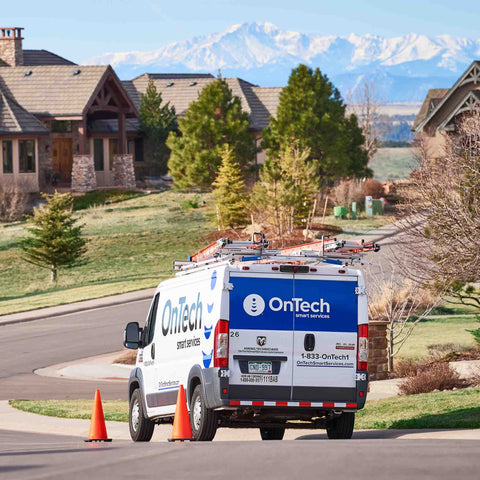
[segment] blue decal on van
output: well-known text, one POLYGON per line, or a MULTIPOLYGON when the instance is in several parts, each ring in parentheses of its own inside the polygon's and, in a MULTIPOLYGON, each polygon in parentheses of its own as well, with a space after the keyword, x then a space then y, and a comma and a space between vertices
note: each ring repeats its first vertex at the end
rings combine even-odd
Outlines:
POLYGON ((212 359, 213 353, 213 348, 210 354, 205 354, 202 350, 203 359, 203 363, 205 368, 209 368, 212 359))
POLYGON ((231 277, 230 281, 235 286, 230 293, 230 329, 305 331, 357 332, 358 298, 355 293, 356 281, 303 280, 279 278, 231 277))
POLYGON ((214 303, 210 303, 212 304, 207 304, 207 309, 208 313, 211 313, 213 309, 214 305, 214 303))
POLYGON ((216 270, 214 270, 211 277, 211 289, 212 291, 215 287, 217 279, 217 274, 216 270))
POLYGON ((209 339, 210 336, 212 331, 213 327, 209 327, 208 329, 205 325, 204 330, 204 335, 206 339, 209 339))

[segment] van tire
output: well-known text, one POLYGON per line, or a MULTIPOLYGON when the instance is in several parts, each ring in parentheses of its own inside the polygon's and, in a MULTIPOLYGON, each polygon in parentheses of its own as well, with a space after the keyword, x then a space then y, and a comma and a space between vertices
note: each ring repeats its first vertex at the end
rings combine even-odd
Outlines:
POLYGON ((331 420, 327 424, 327 435, 329 439, 350 439, 353 433, 355 420, 355 412, 343 412, 342 414, 331 420))
POLYGON ((260 427, 260 432, 262 440, 282 440, 284 436, 285 430, 285 428, 279 427, 270 428, 264 427, 260 427))
POLYGON ((141 396, 141 393, 139 389, 135 389, 130 399, 129 412, 129 425, 130 435, 133 441, 138 442, 147 442, 151 440, 154 431, 155 423, 145 417, 141 396))
POLYGON ((195 441, 212 441, 216 433, 218 422, 218 417, 215 411, 206 407, 206 403, 201 383, 195 387, 191 400, 190 419, 193 437, 195 441))

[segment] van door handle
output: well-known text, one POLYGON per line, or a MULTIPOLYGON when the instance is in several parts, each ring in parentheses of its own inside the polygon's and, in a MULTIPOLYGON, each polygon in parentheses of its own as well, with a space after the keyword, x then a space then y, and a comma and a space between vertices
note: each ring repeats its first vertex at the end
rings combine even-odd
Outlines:
POLYGON ((304 343, 304 347, 305 351, 313 351, 315 347, 315 335, 313 334, 305 334, 304 343))
POLYGON ((156 344, 152 343, 151 350, 151 358, 154 359, 155 359, 155 345, 156 344))

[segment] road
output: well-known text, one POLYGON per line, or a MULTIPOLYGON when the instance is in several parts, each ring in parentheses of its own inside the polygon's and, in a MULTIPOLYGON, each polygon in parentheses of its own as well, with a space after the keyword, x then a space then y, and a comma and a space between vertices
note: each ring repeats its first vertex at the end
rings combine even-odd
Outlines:
POLYGON ((478 455, 478 442, 466 440, 393 440, 389 441, 364 439, 345 441, 332 441, 318 440, 315 434, 296 441, 185 443, 174 443, 134 444, 124 441, 115 441, 110 444, 87 444, 72 437, 31 434, 26 445, 24 435, 14 432, 0 431, 0 478, 11 480, 67 479, 72 480, 90 478, 128 480, 135 478, 194 479, 198 480, 262 478, 262 480, 299 478, 332 479, 377 479, 402 480, 406 478, 444 480, 455 478, 478 478, 478 470, 475 459, 478 455))
POLYGON ((104 399, 126 399, 126 386, 122 383, 81 381, 37 376, 31 372, 39 368, 122 349, 124 325, 130 321, 138 321, 142 323, 146 317, 151 300, 143 300, 135 302, 34 321, 16 324, 0 326, 0 399, 45 399, 92 398, 95 388, 100 388, 104 399))

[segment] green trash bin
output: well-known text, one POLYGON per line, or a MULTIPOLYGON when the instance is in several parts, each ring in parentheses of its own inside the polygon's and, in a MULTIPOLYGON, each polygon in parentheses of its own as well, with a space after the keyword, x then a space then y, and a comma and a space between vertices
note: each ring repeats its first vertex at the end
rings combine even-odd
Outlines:
POLYGON ((347 210, 346 212, 346 207, 342 206, 334 206, 334 216, 336 219, 340 218, 344 219, 346 216, 347 210))

